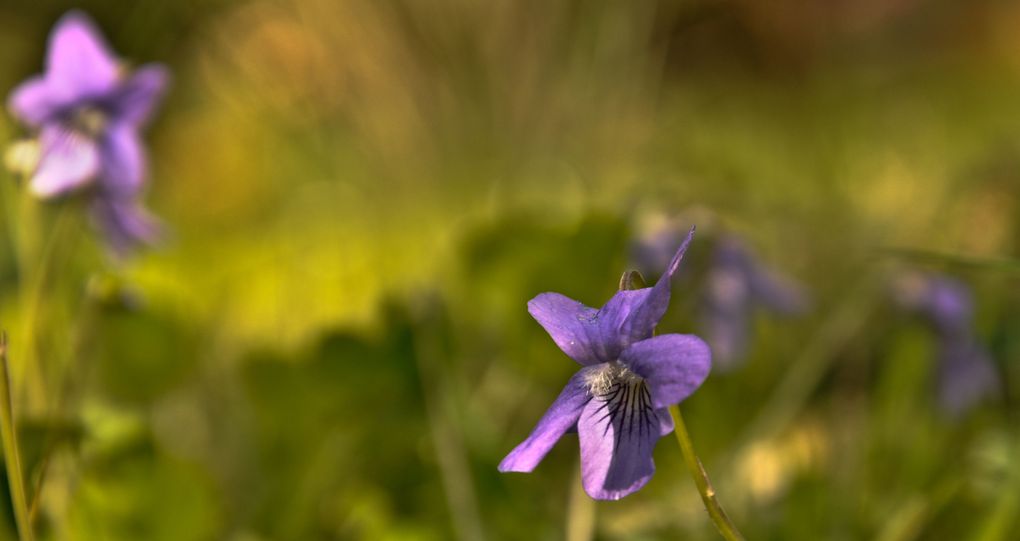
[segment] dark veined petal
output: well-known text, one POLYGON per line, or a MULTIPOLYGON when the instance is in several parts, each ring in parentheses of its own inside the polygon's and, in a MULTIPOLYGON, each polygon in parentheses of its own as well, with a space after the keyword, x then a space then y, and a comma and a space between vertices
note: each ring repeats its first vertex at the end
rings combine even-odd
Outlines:
POLYGON ((593 368, 582 368, 570 380, 525 441, 512 450, 501 462, 498 469, 502 472, 531 472, 540 462, 562 436, 576 426, 582 410, 591 399, 586 379, 593 368))
POLYGON ((117 121, 139 126, 148 121, 169 85, 170 79, 169 71, 163 66, 159 64, 147 64, 134 71, 118 90, 109 105, 117 121))
POLYGON ((110 127, 103 136, 101 145, 102 169, 101 182, 105 190, 120 197, 136 195, 145 180, 146 172, 146 158, 144 149, 134 126, 126 124, 117 124, 110 127))
POLYGON ((590 365, 605 361, 605 354, 603 342, 599 338, 596 318, 598 311, 579 302, 557 293, 543 293, 528 302, 528 311, 547 332, 560 349, 570 357, 582 365, 590 365))
POLYGON ((651 397, 647 388, 641 381, 618 383, 600 396, 594 398, 584 407, 577 425, 581 454, 582 484, 588 495, 598 500, 614 500, 619 499, 640 489, 649 481, 654 472, 653 450, 658 439, 673 428, 665 410, 658 410, 651 406, 651 397))
POLYGON ((111 91, 118 82, 119 68, 117 59, 108 49, 100 33, 86 14, 73 10, 61 18, 51 33, 48 50, 46 79, 53 96, 65 104, 84 98, 90 98, 103 95, 111 91))
POLYGON ((52 97, 44 77, 34 77, 22 83, 11 92, 8 101, 8 106, 13 115, 29 126, 38 127, 53 116, 57 110, 57 105, 52 97))
POLYGON ((707 379, 711 366, 711 353, 709 347, 699 337, 692 335, 668 334, 641 341, 633 344, 623 351, 620 361, 632 371, 645 379, 651 395, 651 407, 662 408, 681 402, 693 393, 707 379))
POLYGON ((40 136, 41 157, 38 166, 30 181, 30 188, 33 193, 43 198, 58 196, 80 187, 95 179, 100 169, 100 153, 94 140, 82 134, 66 129, 62 126, 54 124, 43 127, 40 136))

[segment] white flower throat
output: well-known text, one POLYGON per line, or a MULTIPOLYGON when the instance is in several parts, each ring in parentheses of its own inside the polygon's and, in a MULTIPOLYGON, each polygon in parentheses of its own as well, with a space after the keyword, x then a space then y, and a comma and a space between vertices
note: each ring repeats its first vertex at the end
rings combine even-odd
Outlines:
POLYGON ((617 360, 603 364, 588 374, 585 381, 591 395, 597 398, 605 397, 621 386, 635 386, 644 384, 644 380, 617 360))
POLYGON ((623 440, 635 442, 643 441, 659 433, 657 427, 660 422, 653 406, 648 386, 645 379, 636 374, 618 361, 605 363, 589 373, 586 382, 591 398, 599 404, 593 409, 591 418, 597 426, 602 427, 602 435, 607 437, 612 433, 617 448, 623 440))

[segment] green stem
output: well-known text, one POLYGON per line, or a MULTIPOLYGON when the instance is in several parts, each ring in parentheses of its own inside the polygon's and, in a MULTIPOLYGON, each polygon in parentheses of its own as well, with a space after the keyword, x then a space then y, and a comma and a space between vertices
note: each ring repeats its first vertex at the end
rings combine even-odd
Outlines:
POLYGON ((30 413, 38 413, 45 402, 45 387, 42 367, 37 355, 36 342, 39 313, 44 304, 44 295, 47 282, 61 252, 62 239, 70 232, 72 223, 70 210, 65 206, 59 210, 48 238, 37 255, 38 259, 32 267, 24 254, 20 255, 19 284, 21 290, 22 326, 21 345, 17 351, 25 369, 24 381, 28 388, 28 404, 30 413))
POLYGON ((715 491, 700 460, 695 453, 691 439, 679 409, 677 405, 671 405, 669 410, 674 422, 675 428, 674 432, 680 447, 686 465, 696 485, 710 518, 724 539, 728 541, 743 541, 744 538, 726 514, 717 500, 715 491))
MULTIPOLYGON (((94 333, 95 321, 99 308, 97 295, 91 282, 86 287, 82 304, 71 333, 71 343, 70 354, 62 368, 61 383, 56 393, 55 401, 51 407, 51 413, 47 416, 52 420, 62 420, 68 418, 70 408, 79 401, 74 391, 86 380, 85 370, 89 367, 85 358, 90 350, 91 338, 94 333)), ((35 477, 32 483, 32 496, 29 502, 29 517, 34 521, 39 507, 52 457, 61 443, 61 438, 57 435, 60 429, 53 427, 48 431, 43 448, 42 455, 35 470, 35 477)))
POLYGON ((448 354, 443 351, 441 329, 438 322, 442 320, 440 309, 435 300, 429 299, 423 302, 422 312, 416 316, 414 348, 426 417, 439 468, 440 479, 445 491, 457 538, 463 541, 482 541, 486 538, 462 436, 453 418, 456 406, 449 399, 454 393, 447 391, 449 384, 444 374, 442 358, 448 354))
POLYGON ((566 529, 566 541, 591 541, 594 537, 596 518, 596 502, 586 494, 583 488, 580 466, 578 465, 572 485, 572 489, 569 498, 568 503, 566 529))
POLYGON ((833 354, 854 338, 868 321, 868 316, 879 298, 874 294, 877 275, 872 272, 863 275, 826 319, 786 370, 782 380, 774 386, 774 390, 741 437, 737 448, 745 448, 756 439, 775 435, 795 419, 797 415, 809 401, 814 391, 829 371, 837 356, 833 354))
POLYGON ((13 405, 7 356, 7 344, 6 333, 1 333, 0 338, 0 436, 3 448, 10 492, 13 505, 19 538, 23 541, 32 541, 34 537, 28 510, 23 474, 17 440, 17 435, 13 411, 13 405))

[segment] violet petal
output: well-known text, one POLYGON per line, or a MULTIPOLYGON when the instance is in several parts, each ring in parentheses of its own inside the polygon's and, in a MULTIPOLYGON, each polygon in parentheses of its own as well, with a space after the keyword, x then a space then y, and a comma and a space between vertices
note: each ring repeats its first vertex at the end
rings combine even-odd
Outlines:
POLYGON ((637 491, 647 483, 654 473, 653 449, 662 432, 664 422, 661 418, 662 410, 652 409, 646 388, 640 383, 620 386, 602 398, 594 398, 584 407, 577 425, 581 455, 582 484, 588 495, 598 500, 615 500, 637 491))
POLYGON ((80 133, 65 129, 56 124, 43 127, 40 136, 41 155, 38 166, 30 181, 30 190, 40 197, 51 197, 61 195, 92 181, 100 170, 100 153, 94 140, 80 133))
POLYGON ((755 300, 767 308, 777 313, 784 314, 796 314, 803 313, 808 307, 809 303, 807 294, 798 284, 787 278, 767 271, 756 266, 749 270, 748 283, 755 300))
POLYGON ((169 71, 163 66, 159 64, 147 64, 137 69, 117 91, 110 105, 118 122, 124 122, 136 126, 145 124, 162 97, 169 84, 170 78, 169 71))
POLYGON ((949 335, 966 335, 969 331, 974 317, 973 294, 967 286, 958 280, 944 276, 932 276, 927 283, 927 290, 921 310, 937 327, 942 334, 949 335))
POLYGON ((598 311, 558 293, 543 293, 528 302, 529 312, 546 330, 561 349, 569 356, 582 365, 614 361, 625 347, 631 343, 650 337, 668 307, 671 281, 690 242, 694 232, 693 227, 654 287, 618 292, 598 311))
POLYGON ((984 399, 997 395, 1001 385, 1000 377, 990 356, 982 347, 970 340, 951 338, 943 341, 939 351, 938 399, 941 406, 950 415, 959 416, 978 404, 984 399))
POLYGON ((678 269, 679 265, 691 242, 695 231, 692 227, 674 255, 670 263, 653 287, 635 291, 620 291, 606 305, 606 309, 619 297, 624 304, 629 305, 624 312, 619 329, 624 338, 629 341, 637 341, 651 336, 654 329, 665 313, 669 304, 672 279, 678 269))
POLYGON ((704 331, 711 346, 713 361, 720 370, 729 370, 735 367, 744 356, 747 348, 750 323, 749 319, 750 315, 745 309, 726 309, 725 307, 709 306, 705 310, 702 316, 704 331))
POLYGON ((93 203, 92 212, 93 218, 105 237, 108 247, 115 256, 124 256, 141 244, 151 244, 157 241, 161 235, 162 228, 158 220, 135 200, 120 200, 109 198, 98 198, 93 203))
POLYGON ((531 472, 540 462, 562 436, 576 426, 582 410, 591 399, 586 379, 589 372, 596 368, 581 368, 568 382, 560 394, 540 420, 527 439, 512 450, 501 462, 498 469, 502 472, 531 472))
POLYGON ((39 127, 56 113, 57 107, 49 90, 46 80, 42 77, 34 77, 25 81, 13 90, 8 99, 8 107, 15 116, 26 124, 33 127, 39 127))
POLYGON ((556 293, 542 293, 528 302, 528 311, 546 331, 563 352, 580 364, 587 365, 603 362, 605 355, 594 328, 594 322, 598 311, 566 296, 556 293))
POLYGON ((72 11, 60 19, 51 34, 48 50, 46 80, 54 98, 65 104, 85 98, 93 98, 107 93, 113 89, 118 82, 119 68, 117 59, 107 48, 100 33, 88 17, 80 12, 72 11))
POLYGON ((146 174, 146 158, 144 148, 134 127, 126 124, 119 124, 109 128, 103 137, 101 146, 102 172, 101 182, 104 189, 119 196, 128 196, 136 194, 143 184, 146 174))
POLYGON ((711 353, 707 344, 695 335, 667 334, 658 336, 632 344, 621 353, 621 362, 644 379, 650 390, 652 407, 662 408, 679 403, 692 394, 707 379, 711 366, 711 353))

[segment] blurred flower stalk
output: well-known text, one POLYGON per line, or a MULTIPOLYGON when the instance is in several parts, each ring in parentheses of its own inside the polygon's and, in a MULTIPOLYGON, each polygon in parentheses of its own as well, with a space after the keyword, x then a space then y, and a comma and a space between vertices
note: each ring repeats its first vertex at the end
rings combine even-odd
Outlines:
POLYGON ((8 483, 19 538, 23 541, 32 541, 35 536, 30 514, 21 456, 18 443, 17 426, 13 410, 12 390, 7 351, 7 333, 0 330, 0 439, 2 443, 8 483))

